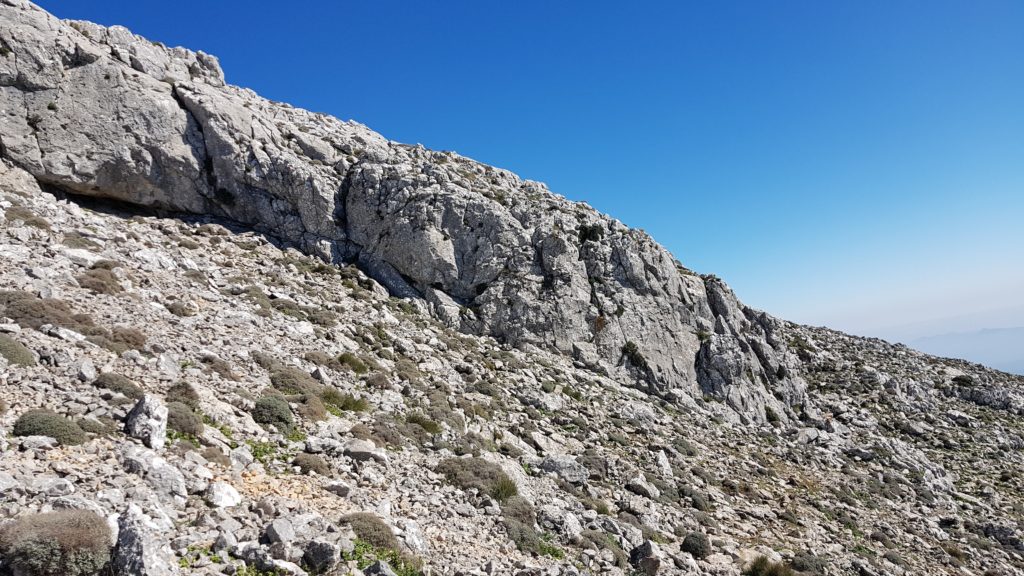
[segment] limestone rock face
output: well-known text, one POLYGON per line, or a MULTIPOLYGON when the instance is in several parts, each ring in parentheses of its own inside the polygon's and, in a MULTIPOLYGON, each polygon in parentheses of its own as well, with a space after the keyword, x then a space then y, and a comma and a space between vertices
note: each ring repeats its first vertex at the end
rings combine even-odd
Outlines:
POLYGON ((31 173, 40 184, 73 194, 101 197, 153 208, 224 217, 268 233, 328 262, 357 262, 394 295, 421 300, 442 322, 468 333, 490 335, 512 344, 560 351, 650 392, 690 402, 707 394, 724 402, 732 419, 764 422, 768 415, 788 421, 805 402, 804 383, 784 370, 789 354, 784 343, 772 339, 771 319, 742 305, 721 281, 692 274, 646 234, 548 191, 545 186, 457 155, 391 142, 364 126, 263 99, 251 91, 226 84, 214 56, 155 44, 122 28, 59 20, 25 0, 0 2, 0 38, 9 53, 0 59, 0 157, 31 173))

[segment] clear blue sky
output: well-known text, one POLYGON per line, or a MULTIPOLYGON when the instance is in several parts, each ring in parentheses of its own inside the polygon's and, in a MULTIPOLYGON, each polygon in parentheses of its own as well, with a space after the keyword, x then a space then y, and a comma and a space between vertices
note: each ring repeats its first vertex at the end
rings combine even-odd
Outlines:
POLYGON ((219 55, 228 80, 274 99, 364 123, 392 139, 460 153, 548 183, 553 191, 583 201, 651 233, 689 267, 725 278, 746 302, 790 319, 892 337, 896 326, 935 319, 944 331, 942 318, 987 313, 995 323, 1024 321, 1024 1, 868 1, 564 2, 517 0, 280 2, 41 0, 57 16, 124 25, 152 39, 219 55))

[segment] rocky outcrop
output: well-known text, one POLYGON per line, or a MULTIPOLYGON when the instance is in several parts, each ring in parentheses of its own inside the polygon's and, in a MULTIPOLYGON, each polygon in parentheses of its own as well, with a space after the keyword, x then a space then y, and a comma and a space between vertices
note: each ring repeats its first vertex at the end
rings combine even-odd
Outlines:
POLYGON ((522 346, 535 346, 567 353, 652 392, 689 403, 706 395, 725 402, 731 417, 763 422, 769 412, 784 420, 796 415, 791 408, 805 403, 803 382, 784 371, 786 344, 770 339, 769 320, 742 306, 721 282, 692 274, 646 234, 547 191, 545 186, 456 155, 391 142, 361 125, 267 101, 251 91, 226 84, 215 57, 152 43, 122 28, 59 20, 25 0, 0 3, 0 40, 5 49, 0 61, 0 157, 30 172, 41 184, 73 194, 100 197, 152 208, 223 217, 268 233, 328 262, 357 262, 395 295, 420 300, 448 325, 522 346), (700 335, 713 332, 716 338, 702 344, 700 335))

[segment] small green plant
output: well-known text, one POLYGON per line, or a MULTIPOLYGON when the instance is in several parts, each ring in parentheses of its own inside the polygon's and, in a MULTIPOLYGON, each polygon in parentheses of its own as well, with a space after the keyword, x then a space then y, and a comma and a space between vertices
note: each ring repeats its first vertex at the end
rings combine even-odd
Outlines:
POLYGON ((92 512, 83 510, 62 510, 22 517, 0 528, 0 554, 8 567, 25 576, 90 576, 98 573, 109 563, 112 540, 110 530, 104 518, 92 512))
POLYGON ((36 364, 35 355, 26 347, 18 341, 6 334, 0 334, 0 355, 12 365, 25 366, 32 366, 36 364))
POLYGON ((14 424, 13 431, 14 436, 31 436, 40 435, 55 438, 61 445, 76 445, 85 442, 86 434, 76 423, 60 415, 48 410, 35 410, 24 413, 14 424))
POLYGON ((262 464, 266 465, 277 459, 279 452, 278 446, 274 443, 268 442, 249 441, 248 444, 254 459, 262 464))
POLYGON ((540 536, 539 553, 542 556, 546 556, 557 559, 563 559, 566 553, 558 546, 552 543, 552 535, 545 533, 540 536))
POLYGON ((421 576, 420 567, 422 563, 417 559, 390 549, 376 547, 364 540, 357 538, 354 542, 353 552, 344 556, 346 560, 354 561, 360 570, 367 568, 375 562, 379 560, 386 562, 397 576, 421 576))

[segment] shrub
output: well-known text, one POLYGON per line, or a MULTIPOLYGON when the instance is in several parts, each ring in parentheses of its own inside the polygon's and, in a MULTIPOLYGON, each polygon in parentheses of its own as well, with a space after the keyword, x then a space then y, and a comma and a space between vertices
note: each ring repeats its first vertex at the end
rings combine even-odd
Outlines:
POLYGON ((363 398, 357 398, 349 394, 343 394, 334 388, 326 388, 321 394, 320 398, 329 411, 332 407, 340 411, 346 411, 361 412, 366 411, 369 407, 367 400, 363 398))
POLYGON ((109 425, 94 419, 88 418, 83 418, 77 421, 78 426, 85 432, 91 434, 104 435, 112 432, 115 428, 109 425))
POLYGON ((320 475, 327 476, 330 471, 329 465, 320 457, 314 454, 304 453, 299 453, 292 462, 292 466, 298 466, 303 474, 308 474, 314 472, 320 475))
POLYGON ((388 377, 382 373, 376 372, 366 378, 366 383, 368 387, 382 390, 390 388, 391 383, 388 377))
POLYGON ((349 525, 358 538, 377 548, 399 552, 400 545, 391 528, 383 521, 372 513, 354 513, 343 517, 342 522, 349 525))
POLYGON ((57 299, 42 299, 28 292, 16 291, 5 291, 0 293, 0 311, 5 315, 24 328, 38 329, 45 324, 50 324, 63 327, 78 332, 84 332, 90 327, 94 327, 93 320, 88 315, 75 313, 67 302, 57 299))
POLYGON ((792 568, 800 572, 813 575, 824 574, 826 570, 826 564, 825 560, 809 552, 801 551, 795 554, 790 564, 792 568))
POLYGON ((517 494, 517 488, 514 482, 498 465, 483 459, 475 458, 450 458, 440 463, 436 471, 444 475, 450 483, 466 490, 475 489, 482 493, 488 494, 498 501, 503 502, 517 494))
POLYGON ((773 562, 763 555, 756 559, 742 571, 743 576, 795 576, 794 571, 788 566, 782 563, 773 562))
POLYGON ((35 214, 30 210, 21 206, 13 206, 5 210, 5 220, 10 221, 21 220, 26 225, 38 228, 44 230, 51 230, 51 226, 47 220, 35 214))
POLYGON ((697 559, 702 559, 708 556, 711 551, 711 544, 708 538, 705 534, 698 532, 690 532, 684 539, 680 546, 681 550, 689 553, 697 559))
POLYGON ((166 309, 175 316, 184 317, 194 316, 196 312, 194 308, 183 301, 179 300, 175 300, 165 305, 166 309))
POLYGON ((87 328, 82 332, 89 335, 87 339, 91 342, 119 355, 127 350, 140 349, 145 345, 147 338, 144 333, 134 328, 120 327, 114 327, 111 331, 101 328, 87 328))
POLYGON ((541 550, 542 542, 539 536, 532 525, 528 525, 515 519, 506 517, 504 521, 504 524, 509 537, 516 545, 520 551, 533 554, 539 554, 541 550))
POLYGON ((605 533, 594 530, 584 530, 581 534, 582 539, 590 544, 595 550, 609 550, 614 556, 616 566, 624 569, 629 567, 629 558, 623 550, 611 536, 605 533))
POLYGON ((91 269, 75 277, 80 286, 93 292, 99 294, 114 294, 122 292, 123 288, 110 270, 99 268, 101 269, 91 269))
POLYGON ((273 425, 283 432, 285 432, 290 429, 294 421, 292 411, 288 404, 282 397, 271 395, 262 397, 256 401, 252 414, 255 421, 259 423, 273 425))
POLYGON ((104 372, 99 375, 93 383, 94 386, 116 392, 133 399, 141 399, 143 395, 143 390, 132 381, 123 375, 111 372, 104 372))
POLYGON ((271 372, 271 384, 278 390, 286 394, 299 394, 314 395, 319 394, 321 390, 321 385, 310 374, 299 368, 288 366, 280 366, 271 372))
POLYGON ((184 381, 180 381, 169 388, 166 395, 169 401, 184 404, 192 410, 198 410, 200 403, 200 397, 192 385, 184 381))
POLYGON ((516 495, 507 499, 502 506, 502 514, 506 517, 520 522, 529 526, 533 526, 536 522, 536 512, 533 506, 523 497, 516 495))
POLYGON ((62 445, 75 445, 83 443, 86 439, 85 432, 74 422, 60 415, 48 410, 32 410, 22 415, 14 424, 13 431, 14 436, 30 436, 39 435, 53 437, 62 445))
POLYGON ((417 425, 427 432, 433 435, 439 434, 441 431, 440 425, 422 414, 415 413, 407 416, 406 420, 408 423, 417 425))
POLYGON ((642 356, 636 343, 632 341, 628 341, 622 348, 622 353, 631 365, 641 370, 648 370, 648 365, 646 359, 642 356))
POLYGON ((98 251, 101 247, 100 245, 79 233, 73 231, 65 233, 62 243, 70 248, 79 249, 83 249, 93 251, 98 251))
POLYGON ((0 528, 0 554, 15 571, 30 576, 85 576, 99 573, 109 561, 112 537, 105 519, 93 512, 81 510, 63 510, 23 517, 0 528))
POLYGON ((168 428, 181 434, 197 437, 202 434, 204 427, 201 417, 195 412, 191 406, 183 402, 177 401, 172 401, 167 404, 168 412, 168 417, 167 424, 168 428))
POLYGON ((974 381, 973 377, 969 375, 958 375, 951 379, 953 383, 964 386, 969 386, 973 385, 974 381))
POLYGON ((313 421, 321 421, 327 419, 327 408, 318 396, 306 395, 298 408, 298 413, 302 418, 313 421))
POLYGON ((338 360, 342 363, 348 366, 351 370, 357 374, 361 374, 366 373, 369 369, 368 365, 353 354, 348 352, 345 352, 339 356, 338 360))
POLYGON ((36 364, 36 360, 34 354, 26 347, 18 341, 11 337, 5 334, 0 334, 0 356, 7 360, 10 364, 22 366, 32 366, 36 364))

